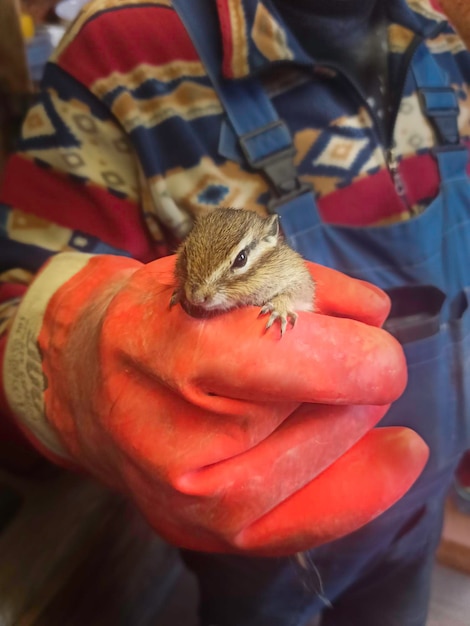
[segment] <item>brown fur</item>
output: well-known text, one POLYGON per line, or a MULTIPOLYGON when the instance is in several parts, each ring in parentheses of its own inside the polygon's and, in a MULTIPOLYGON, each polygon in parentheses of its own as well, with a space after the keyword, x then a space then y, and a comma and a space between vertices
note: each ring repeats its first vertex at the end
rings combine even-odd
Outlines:
POLYGON ((289 318, 293 324, 296 318, 296 310, 314 310, 314 283, 301 256, 287 245, 279 232, 277 217, 273 216, 264 218, 251 211, 227 208, 215 210, 197 220, 192 230, 178 252, 175 274, 178 287, 173 295, 171 305, 180 300, 206 308, 202 298, 206 298, 209 304, 218 298, 223 300, 220 310, 252 305, 264 307, 263 312, 271 312, 268 327, 278 318, 281 322, 281 329, 283 333, 289 318), (241 248, 248 249, 248 261, 246 270, 234 270, 232 265, 241 248))

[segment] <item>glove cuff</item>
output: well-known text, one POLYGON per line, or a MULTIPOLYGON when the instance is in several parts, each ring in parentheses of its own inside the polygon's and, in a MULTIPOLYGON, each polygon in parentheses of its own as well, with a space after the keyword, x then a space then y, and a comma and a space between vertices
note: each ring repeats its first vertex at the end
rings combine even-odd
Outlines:
MULTIPOLYGON (((29 288, 23 299, 10 329, 5 351, 3 374, 3 384, 7 401, 17 421, 19 427, 31 442, 44 453, 55 461, 63 460, 67 465, 71 460, 56 430, 49 420, 45 412, 44 393, 48 385, 43 370, 43 356, 38 340, 41 330, 51 316, 47 314, 51 301, 56 294, 69 287, 69 281, 82 272, 86 272, 91 262, 93 269, 92 275, 79 283, 81 301, 86 302, 90 297, 93 290, 104 284, 109 284, 111 277, 124 266, 142 265, 132 259, 109 256, 99 256, 71 252, 57 255, 46 264, 29 288)), ((69 317, 78 312, 65 305, 69 317)), ((76 286, 71 287, 74 291, 76 286)))

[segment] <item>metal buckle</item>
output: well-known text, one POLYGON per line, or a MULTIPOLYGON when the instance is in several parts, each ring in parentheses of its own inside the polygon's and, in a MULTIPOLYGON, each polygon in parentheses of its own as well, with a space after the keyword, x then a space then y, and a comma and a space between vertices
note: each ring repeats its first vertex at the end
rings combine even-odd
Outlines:
POLYGON ((459 107, 457 95, 451 87, 439 87, 424 87, 418 90, 422 109, 431 122, 437 135, 439 142, 443 145, 455 145, 459 143, 460 138, 458 124, 459 107))
POLYGON ((459 115, 459 108, 457 95, 452 87, 437 87, 423 87, 418 90, 420 95, 421 103, 426 113, 431 116, 438 116, 459 115), (448 95, 452 103, 436 104, 433 105, 432 100, 437 100, 448 95))
POLYGON ((259 159, 253 158, 249 147, 250 140, 267 133, 279 131, 289 133, 287 127, 280 119, 261 128, 246 134, 240 137, 240 147, 250 167, 263 173, 267 179, 275 195, 268 203, 268 210, 274 213, 274 208, 286 203, 298 196, 313 190, 310 184, 299 182, 294 161, 296 151, 290 140, 286 147, 259 159))
POLYGON ((298 181, 298 187, 294 189, 290 192, 284 194, 280 196, 271 198, 268 202, 267 207, 269 213, 275 213, 277 208, 305 194, 309 193, 313 193, 313 188, 311 184, 298 181))

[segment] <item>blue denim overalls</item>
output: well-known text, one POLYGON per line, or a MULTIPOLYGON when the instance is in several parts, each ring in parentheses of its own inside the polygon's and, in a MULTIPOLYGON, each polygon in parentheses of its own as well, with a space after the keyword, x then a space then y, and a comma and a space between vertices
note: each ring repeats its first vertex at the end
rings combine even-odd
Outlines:
POLYGON ((379 425, 405 425, 417 431, 430 446, 431 456, 423 474, 407 496, 379 518, 351 536, 310 551, 313 567, 309 581, 303 578, 288 559, 263 560, 221 556, 186 555, 187 562, 201 578, 203 624, 222 626, 302 626, 325 606, 323 596, 338 604, 338 614, 325 617, 325 623, 367 626, 425 626, 429 572, 441 528, 443 499, 460 455, 470 444, 470 374, 465 371, 470 365, 470 185, 467 175, 468 151, 460 142, 457 124, 458 102, 447 76, 423 44, 416 48, 411 66, 425 113, 433 125, 438 142, 435 152, 442 184, 438 195, 420 216, 388 226, 363 228, 333 226, 322 223, 312 191, 298 181, 293 163, 294 147, 289 133, 257 79, 225 81, 220 77, 220 57, 215 48, 218 32, 214 14, 205 0, 177 0, 172 2, 191 36, 223 105, 232 129, 248 164, 266 175, 273 193, 268 209, 280 216, 282 228, 291 246, 306 258, 371 282, 388 291, 392 299, 392 312, 385 326, 403 343, 409 370, 409 382, 405 393, 393 406, 379 425), (373 589, 374 581, 388 576, 384 589, 373 589), (394 567, 401 562, 409 562, 409 569, 398 569, 393 577, 394 567), (372 589, 370 595, 361 594, 360 583, 372 589), (341 615, 342 595, 350 596, 341 615))

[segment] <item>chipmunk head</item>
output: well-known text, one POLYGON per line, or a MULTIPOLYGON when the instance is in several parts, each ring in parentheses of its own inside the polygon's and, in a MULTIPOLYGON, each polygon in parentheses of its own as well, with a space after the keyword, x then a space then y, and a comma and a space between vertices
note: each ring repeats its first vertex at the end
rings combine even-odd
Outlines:
POLYGON ((244 290, 249 288, 250 279, 264 259, 277 245, 280 234, 278 217, 274 215, 264 218, 250 210, 231 209, 217 209, 197 220, 193 228, 180 249, 176 270, 186 302, 191 306, 199 307, 207 311, 228 309, 237 305, 244 290))

